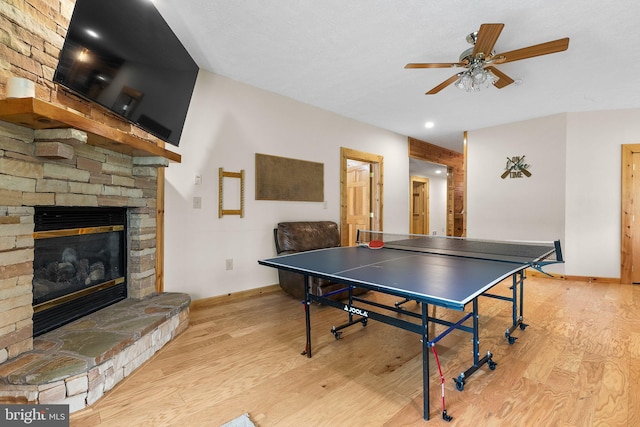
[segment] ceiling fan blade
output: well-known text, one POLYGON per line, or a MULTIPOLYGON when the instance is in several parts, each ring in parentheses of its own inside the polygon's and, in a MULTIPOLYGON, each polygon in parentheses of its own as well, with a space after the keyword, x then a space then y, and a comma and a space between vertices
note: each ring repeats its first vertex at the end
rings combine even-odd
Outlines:
POLYGON ((496 42, 505 24, 497 23, 499 24, 482 24, 477 34, 477 35, 472 55, 475 56, 482 53, 485 58, 490 56, 496 42))
POLYGON ((445 81, 435 87, 429 91, 424 94, 429 95, 435 94, 439 92, 446 87, 453 83, 459 78, 459 74, 456 74, 451 77, 445 81))
POLYGON ((515 81, 514 80, 496 68, 491 66, 487 67, 485 67, 485 70, 491 71, 498 79, 494 84, 495 87, 500 89, 513 83, 515 81))
POLYGON ((569 38, 564 38, 519 49, 504 53, 497 54, 496 56, 500 56, 505 57, 504 63, 550 54, 560 52, 568 49, 569 42, 569 38))
POLYGON ((462 67, 467 64, 461 63, 410 63, 404 66, 405 69, 412 69, 433 68, 445 68, 462 67))

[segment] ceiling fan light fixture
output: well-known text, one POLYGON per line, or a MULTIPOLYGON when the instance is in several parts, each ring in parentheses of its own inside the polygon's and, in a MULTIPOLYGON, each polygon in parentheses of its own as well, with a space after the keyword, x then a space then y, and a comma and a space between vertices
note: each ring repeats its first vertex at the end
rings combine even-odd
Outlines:
POLYGON ((473 65, 471 69, 471 76, 473 80, 473 84, 475 85, 479 85, 483 83, 487 80, 487 75, 481 63, 476 63, 478 64, 473 65))
POLYGON ((464 72, 463 72, 455 83, 455 86, 462 90, 464 90, 468 92, 472 90, 473 88, 473 80, 469 71, 468 70, 464 72))
POLYGON ((485 70, 486 76, 486 86, 489 87, 490 85, 494 85, 499 79, 491 70, 485 70))
POLYGON ((489 87, 495 84, 499 79, 492 71, 484 68, 483 64, 481 62, 474 64, 468 69, 458 74, 459 78, 455 81, 454 85, 458 88, 467 92, 476 92, 480 91, 482 87, 489 87))

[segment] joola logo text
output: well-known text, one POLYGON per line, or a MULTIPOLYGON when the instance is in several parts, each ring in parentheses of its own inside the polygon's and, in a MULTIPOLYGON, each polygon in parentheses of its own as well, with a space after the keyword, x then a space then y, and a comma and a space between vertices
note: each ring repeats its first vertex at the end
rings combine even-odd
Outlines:
POLYGON ((359 315, 364 317, 368 317, 368 311, 362 310, 351 306, 345 305, 343 309, 345 311, 350 312, 348 313, 359 315))

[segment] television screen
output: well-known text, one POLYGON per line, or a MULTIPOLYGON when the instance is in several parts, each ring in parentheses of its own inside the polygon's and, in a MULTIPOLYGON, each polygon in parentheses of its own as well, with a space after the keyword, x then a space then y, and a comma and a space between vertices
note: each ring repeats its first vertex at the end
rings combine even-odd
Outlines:
POLYGON ((55 82, 88 100, 98 103, 148 132, 178 147, 198 71, 198 67, 150 0, 77 0, 54 77, 55 82))

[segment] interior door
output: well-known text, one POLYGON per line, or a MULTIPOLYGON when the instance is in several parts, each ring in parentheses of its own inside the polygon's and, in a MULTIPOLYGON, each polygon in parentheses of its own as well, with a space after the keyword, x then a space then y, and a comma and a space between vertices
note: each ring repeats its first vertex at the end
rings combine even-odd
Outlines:
POLYGON ((633 212, 632 237, 633 243, 631 244, 633 248, 633 253, 637 255, 631 258, 631 279, 632 283, 640 284, 640 265, 637 254, 640 254, 640 202, 640 176, 640 153, 633 153, 633 181, 631 185, 631 192, 633 195, 633 212))
POLYGON ((412 234, 429 234, 429 178, 416 177, 412 176, 411 179, 411 205, 410 209, 411 213, 410 232, 412 234))
POLYGON ((640 221, 640 152, 634 152, 632 155, 632 171, 633 169, 631 188, 632 207, 631 224, 632 253, 636 256, 631 256, 631 271, 632 283, 636 284, 640 284, 640 265, 638 262, 638 254, 640 254, 640 228, 638 225, 640 221))
POLYGON ((350 160, 347 165, 347 213, 348 239, 349 245, 355 245, 357 230, 371 230, 371 164, 358 161, 350 160))
POLYGON ((640 144, 624 144, 622 147, 622 187, 621 210, 622 214, 621 229, 621 283, 629 283, 640 284, 640 264, 638 261, 640 254, 640 144))
POLYGON ((342 246, 353 246, 356 242, 357 229, 368 229, 374 231, 383 231, 384 165, 384 156, 359 151, 341 146, 340 153, 341 158, 340 177, 340 237, 342 246))

